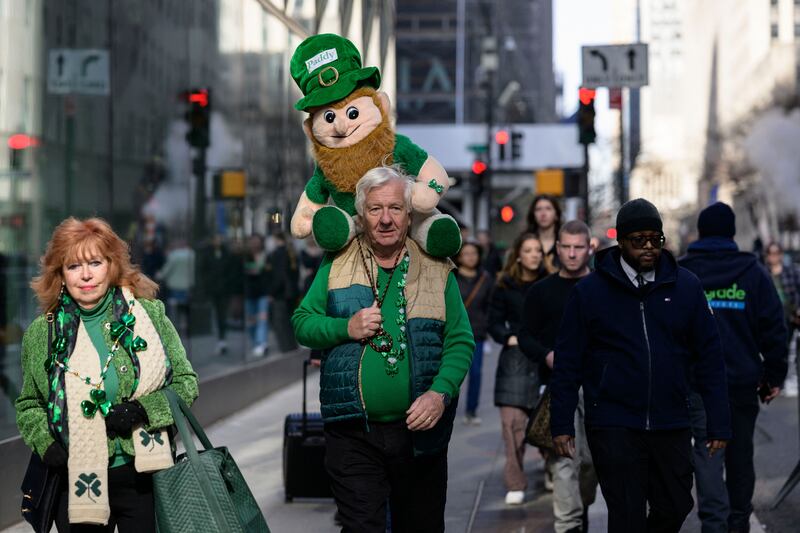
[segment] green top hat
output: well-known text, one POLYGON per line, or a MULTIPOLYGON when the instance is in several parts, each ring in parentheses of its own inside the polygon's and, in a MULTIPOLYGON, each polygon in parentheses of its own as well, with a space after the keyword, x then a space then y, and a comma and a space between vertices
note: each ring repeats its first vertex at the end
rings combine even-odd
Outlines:
POLYGON ((368 85, 377 89, 380 84, 380 74, 377 67, 363 67, 360 54, 352 42, 336 34, 319 34, 307 38, 296 49, 291 59, 290 68, 292 77, 304 95, 294 106, 297 110, 306 111, 310 108, 321 106, 341 100, 360 86, 368 85))

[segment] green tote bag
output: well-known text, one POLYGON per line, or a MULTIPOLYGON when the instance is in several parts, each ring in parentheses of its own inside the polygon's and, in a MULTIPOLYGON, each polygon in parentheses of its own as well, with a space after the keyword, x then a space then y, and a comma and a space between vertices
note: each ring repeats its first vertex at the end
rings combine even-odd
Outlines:
POLYGON ((188 406, 171 390, 166 387, 165 392, 180 436, 186 451, 178 457, 175 465, 154 474, 153 481, 157 526, 160 533, 269 533, 269 529, 262 513, 234 460, 226 447, 214 448, 188 406), (189 429, 189 424, 204 448, 198 452, 189 429))

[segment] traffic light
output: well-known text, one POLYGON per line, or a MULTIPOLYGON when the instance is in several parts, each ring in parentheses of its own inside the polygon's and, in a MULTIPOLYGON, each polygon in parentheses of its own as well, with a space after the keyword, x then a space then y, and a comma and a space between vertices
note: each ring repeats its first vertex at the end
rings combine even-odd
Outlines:
POLYGON ((595 114, 594 103, 596 92, 594 89, 588 89, 583 87, 579 89, 579 107, 577 115, 577 119, 579 134, 579 143, 587 145, 595 142, 596 136, 594 125, 595 114))
POLYGON ((36 145, 36 140, 34 137, 24 134, 14 134, 8 138, 7 144, 9 149, 9 166, 10 170, 15 171, 22 170, 23 166, 23 151, 26 149, 36 145))
POLYGON ((509 133, 506 129, 501 129, 496 132, 495 136, 495 140, 498 145, 499 151, 499 160, 505 160, 506 156, 505 147, 509 140, 509 133))
POLYGON ((201 89, 195 89, 184 93, 184 98, 188 102, 189 106, 186 117, 189 127, 186 137, 187 142, 192 146, 198 148, 207 148, 210 144, 211 93, 209 89, 205 88, 201 89))
POLYGON ((486 163, 481 160, 477 159, 473 163, 471 168, 472 172, 475 176, 480 176, 486 171, 487 167, 486 163))
POLYGON ((511 132, 511 152, 512 160, 520 159, 521 155, 521 142, 524 135, 522 132, 516 131, 511 132))
POLYGON ((507 204, 502 206, 499 212, 501 221, 508 224, 512 222, 515 216, 515 211, 512 205, 507 204))

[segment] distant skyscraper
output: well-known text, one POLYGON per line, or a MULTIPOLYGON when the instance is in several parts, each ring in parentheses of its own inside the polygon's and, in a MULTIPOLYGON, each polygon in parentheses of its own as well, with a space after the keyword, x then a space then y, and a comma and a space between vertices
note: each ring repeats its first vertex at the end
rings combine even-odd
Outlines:
POLYGON ((502 2, 490 2, 482 0, 443 0, 435 2, 424 0, 397 0, 397 106, 399 123, 471 123, 484 122, 486 118, 486 79, 480 67, 482 46, 485 38, 493 36, 497 39, 498 69, 492 80, 495 121, 500 122, 552 122, 555 118, 555 83, 552 54, 552 0, 510 0, 502 2), (513 80, 519 83, 519 89, 501 106, 496 99, 513 80))

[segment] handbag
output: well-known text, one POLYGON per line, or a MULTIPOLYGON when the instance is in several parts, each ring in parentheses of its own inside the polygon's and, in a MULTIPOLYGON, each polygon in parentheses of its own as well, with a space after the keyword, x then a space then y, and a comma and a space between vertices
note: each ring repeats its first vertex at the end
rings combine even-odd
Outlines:
POLYGON ((57 469, 48 467, 35 452, 33 452, 21 485, 22 494, 21 511, 22 516, 32 527, 36 533, 45 533, 49 532, 54 522, 59 495, 59 489, 61 477, 57 469))
POLYGON ((540 448, 553 449, 554 447, 551 433, 550 416, 550 391, 548 387, 541 396, 529 419, 525 434, 525 439, 527 443, 540 448))
POLYGON ((177 457, 176 465, 153 474, 153 485, 158 533, 195 533, 199 531, 206 533, 269 533, 269 527, 239 469, 226 447, 213 447, 199 423, 183 400, 167 387, 165 392, 179 433, 186 451, 177 457), (204 448, 198 451, 189 430, 189 424, 204 448))

